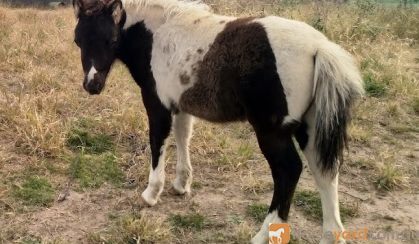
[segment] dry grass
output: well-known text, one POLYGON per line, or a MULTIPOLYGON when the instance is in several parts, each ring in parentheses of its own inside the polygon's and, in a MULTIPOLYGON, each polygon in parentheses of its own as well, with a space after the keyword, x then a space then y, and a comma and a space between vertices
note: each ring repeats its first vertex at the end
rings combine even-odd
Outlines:
POLYGON ((121 244, 126 243, 171 243, 170 241, 172 237, 169 226, 164 223, 163 219, 148 215, 135 216, 127 215, 128 216, 123 216, 116 219, 114 227, 107 231, 99 233, 91 233, 88 238, 88 243, 92 244, 107 243, 117 243, 121 244))
MULTIPOLYGON (((77 48, 73 43, 74 16, 71 9, 54 10, 16 9, 0 7, 0 224, 7 224, 8 228, 0 231, 0 242, 21 241, 32 238, 26 226, 21 226, 19 219, 37 211, 44 211, 44 206, 51 204, 51 190, 56 189, 56 195, 70 177, 71 166, 78 157, 94 168, 104 151, 113 157, 110 175, 117 171, 117 187, 121 187, 120 181, 124 178, 114 166, 118 166, 124 172, 127 179, 136 181, 142 190, 147 179, 149 157, 147 116, 140 102, 139 88, 132 81, 125 68, 119 64, 115 65, 108 81, 107 87, 101 96, 91 97, 82 90, 82 72, 77 48), (49 180, 41 184, 48 194, 31 197, 33 188, 27 174, 21 174, 29 169, 36 178, 49 180), (16 190, 16 181, 30 192, 16 190), (36 205, 28 209, 25 205, 36 205)), ((366 82, 368 94, 357 106, 350 135, 354 157, 342 176, 354 174, 365 179, 372 188, 376 186, 385 190, 409 189, 417 185, 417 158, 419 118, 419 78, 418 71, 419 9, 383 8, 365 1, 347 6, 326 4, 295 4, 292 0, 286 3, 266 4, 262 1, 235 1, 209 0, 216 12, 233 15, 276 15, 304 21, 312 25, 354 54, 360 64, 363 76, 366 82)), ((225 187, 231 179, 235 179, 239 194, 259 199, 271 191, 272 185, 257 177, 263 172, 268 175, 251 129, 248 125, 240 124, 221 126, 198 122, 191 149, 192 159, 196 168, 207 169, 202 175, 209 174, 212 178, 205 182, 196 181, 193 188, 198 192, 225 187)), ((170 231, 157 234, 150 230, 158 226, 165 226, 160 219, 155 223, 147 222, 144 217, 128 216, 108 223, 113 226, 108 232, 95 232, 88 239, 92 242, 103 242, 103 238, 122 243, 135 240, 138 236, 147 234, 147 240, 171 240, 170 231)), ((214 233, 230 232, 217 238, 241 244, 257 228, 243 220, 240 224, 218 229, 214 233)), ((84 184, 99 187, 113 179, 91 178, 88 173, 79 173, 74 183, 74 190, 84 184)), ((184 240, 175 241, 180 243, 189 241, 201 233, 188 232, 184 240)), ((173 147, 169 147, 169 161, 174 161, 173 147)), ((246 216, 246 204, 239 210, 241 216, 246 216)))

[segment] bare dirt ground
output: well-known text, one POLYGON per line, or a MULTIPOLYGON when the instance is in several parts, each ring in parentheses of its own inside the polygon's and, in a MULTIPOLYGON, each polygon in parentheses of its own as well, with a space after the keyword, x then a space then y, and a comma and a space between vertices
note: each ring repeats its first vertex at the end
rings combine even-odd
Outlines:
MULTIPOLYGON (((140 204, 139 195, 146 185, 150 156, 147 135, 147 121, 137 88, 121 64, 114 67, 107 89, 101 97, 90 97, 82 91, 78 50, 72 42, 72 32, 75 23, 70 9, 51 11, 12 9, 0 6, 0 231, 0 243, 247 243, 259 228, 272 194, 272 182, 268 165, 260 152, 250 126, 244 123, 220 125, 197 121, 190 149, 194 173, 193 193, 189 196, 171 195, 169 190, 174 174, 176 156, 173 137, 168 148, 166 187, 160 202, 154 208, 143 208, 140 204), (103 152, 74 149, 69 141, 73 134, 82 137, 74 128, 86 129, 93 144, 108 145, 103 152), (118 175, 122 171, 122 180, 102 179, 100 174, 118 175), (93 162, 109 162, 110 167, 103 169, 93 162), (58 196, 68 190, 65 201, 57 201, 58 196), (109 137, 93 137, 104 134, 109 137)), ((347 7, 325 6, 320 10, 314 5, 268 5, 264 3, 247 4, 217 1, 209 1, 217 12, 240 15, 275 14, 306 21, 321 29, 331 38, 351 51, 359 59, 364 77, 373 88, 367 89, 367 96, 357 105, 350 133, 350 145, 340 177, 340 201, 345 206, 344 223, 347 230, 369 229, 370 240, 350 243, 419 243, 419 170, 419 122, 418 49, 416 36, 417 10, 401 10, 400 14, 377 8, 369 9, 363 5, 347 7), (388 23, 390 15, 394 22, 388 23), (387 26, 385 30, 376 26, 387 26)), ((297 197, 292 207, 289 220, 292 229, 293 243, 318 243, 321 233, 318 197, 313 179, 306 165, 298 186, 297 193, 309 192, 309 196, 297 197)))

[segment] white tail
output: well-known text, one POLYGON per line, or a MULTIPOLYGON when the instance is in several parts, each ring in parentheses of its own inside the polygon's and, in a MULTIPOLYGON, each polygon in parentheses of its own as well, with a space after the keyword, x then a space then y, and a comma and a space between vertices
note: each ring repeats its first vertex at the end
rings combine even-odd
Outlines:
POLYGON ((320 156, 319 161, 324 171, 329 171, 336 172, 338 161, 341 157, 347 141, 347 136, 346 131, 348 122, 350 119, 350 108, 355 99, 363 95, 364 91, 360 74, 358 69, 351 55, 338 45, 334 43, 327 41, 318 48, 315 60, 314 84, 316 85, 315 91, 316 137, 316 148, 320 156))

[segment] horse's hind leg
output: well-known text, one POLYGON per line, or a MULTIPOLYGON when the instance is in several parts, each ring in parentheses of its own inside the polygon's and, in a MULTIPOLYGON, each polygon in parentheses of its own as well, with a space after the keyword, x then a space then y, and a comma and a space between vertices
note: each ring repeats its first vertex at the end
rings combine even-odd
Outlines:
MULTIPOLYGON (((323 220, 323 236, 320 243, 323 244, 330 244, 337 243, 333 233, 338 232, 343 232, 343 226, 340 217, 338 195, 338 174, 333 175, 332 173, 323 174, 317 159, 318 155, 315 145, 315 141, 314 106, 308 112, 305 117, 306 124, 300 127, 296 134, 296 138, 299 143, 301 148, 303 151, 308 162, 309 167, 313 175, 320 194, 322 206, 323 220)), ((342 237, 338 243, 345 243, 342 237)))
POLYGON ((257 235, 252 240, 252 244, 264 244, 268 242, 268 227, 270 223, 280 223, 287 220, 292 199, 296 186, 302 170, 302 163, 294 145, 291 134, 279 132, 274 130, 265 130, 254 125, 256 132, 257 138, 262 152, 266 158, 270 166, 274 183, 274 192, 268 215, 267 215, 261 228, 257 235))
POLYGON ((174 133, 176 141, 177 151, 176 177, 173 183, 173 189, 179 194, 190 193, 191 189, 192 179, 192 166, 190 161, 189 150, 189 143, 192 133, 193 119, 191 115, 180 112, 179 114, 175 115, 174 120, 174 133))

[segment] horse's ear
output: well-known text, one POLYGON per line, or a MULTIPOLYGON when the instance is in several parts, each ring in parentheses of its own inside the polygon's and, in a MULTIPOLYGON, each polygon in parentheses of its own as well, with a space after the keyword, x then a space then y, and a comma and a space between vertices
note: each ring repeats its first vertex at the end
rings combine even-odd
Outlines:
POLYGON ((113 19, 115 23, 115 24, 119 24, 122 18, 123 14, 123 8, 121 0, 101 0, 102 3, 111 11, 113 19))
POLYGON ((112 11, 112 16, 114 20, 115 24, 119 24, 122 18, 123 14, 123 9, 122 2, 119 0, 115 0, 111 7, 112 11))
POLYGON ((77 19, 79 17, 82 6, 82 4, 81 0, 74 0, 72 1, 73 5, 74 13, 77 19))

